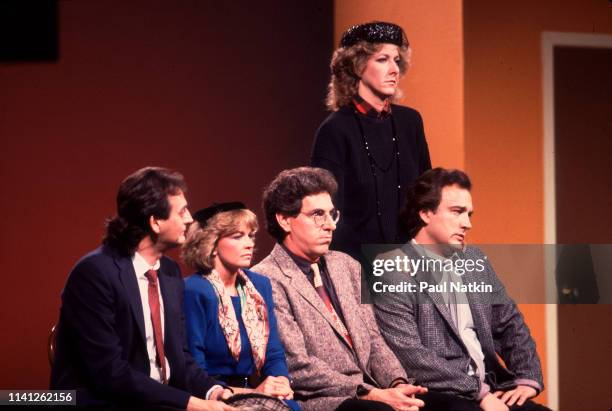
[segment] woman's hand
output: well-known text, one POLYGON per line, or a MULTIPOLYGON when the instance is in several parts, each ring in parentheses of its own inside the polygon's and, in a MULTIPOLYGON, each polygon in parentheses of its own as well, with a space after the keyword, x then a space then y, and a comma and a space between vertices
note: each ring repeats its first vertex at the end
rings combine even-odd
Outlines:
POLYGON ((228 399, 234 394, 233 390, 221 387, 219 387, 212 392, 210 396, 210 400, 220 401, 228 399))
POLYGON ((266 379, 255 388, 255 391, 271 396, 281 399, 293 399, 293 391, 290 386, 289 379, 283 376, 276 377, 272 376, 268 376, 266 379))

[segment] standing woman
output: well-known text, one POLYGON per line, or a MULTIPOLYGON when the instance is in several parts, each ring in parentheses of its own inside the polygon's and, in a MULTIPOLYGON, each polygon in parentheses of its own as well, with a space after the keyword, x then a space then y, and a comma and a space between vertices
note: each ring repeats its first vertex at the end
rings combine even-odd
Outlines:
POLYGON ((398 215, 404 204, 407 189, 413 180, 432 167, 420 113, 411 108, 394 104, 400 97, 398 82, 408 68, 409 43, 401 26, 383 22, 372 22, 351 27, 343 35, 338 49, 334 52, 331 63, 332 73, 326 105, 332 112, 317 130, 310 165, 327 169, 333 173, 338 183, 335 205, 342 212, 342 219, 335 233, 332 248, 345 252, 357 258, 361 251, 361 244, 392 243, 407 240, 398 230, 398 215))
POLYGON ((281 399, 293 410, 300 410, 299 406, 292 400, 293 394, 289 381, 284 349, 279 338, 273 304, 271 284, 268 278, 245 269, 251 265, 254 248, 254 236, 258 227, 255 214, 239 202, 214 204, 193 214, 194 222, 189 228, 183 251, 183 261, 199 271, 186 279, 184 305, 189 348, 199 366, 226 383, 237 393, 254 391, 281 399))

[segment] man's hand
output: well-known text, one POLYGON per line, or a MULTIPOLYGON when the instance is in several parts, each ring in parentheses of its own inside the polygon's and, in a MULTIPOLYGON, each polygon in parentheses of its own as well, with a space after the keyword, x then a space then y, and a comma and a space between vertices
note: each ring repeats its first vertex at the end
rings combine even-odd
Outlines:
POLYGON ((283 376, 276 377, 272 376, 269 376, 255 388, 255 391, 271 396, 281 399, 293 399, 293 391, 290 386, 289 380, 283 376))
POLYGON ((480 404, 480 408, 484 411, 508 411, 509 409, 507 405, 502 401, 498 398, 498 393, 502 392, 496 392, 495 394, 489 393, 481 400, 480 404))
POLYGON ((382 389, 373 388, 366 396, 360 398, 363 399, 383 402, 391 406, 398 411, 418 411, 419 408, 424 406, 424 402, 422 400, 414 398, 414 394, 419 394, 427 392, 427 389, 423 387, 406 384, 401 384, 394 388, 382 389))
POLYGON ((238 409, 230 406, 222 402, 209 400, 205 400, 192 396, 189 399, 186 410, 189 411, 239 411, 238 409))
POLYGON ((428 389, 425 387, 412 385, 410 384, 402 383, 397 385, 393 388, 403 388, 403 392, 407 395, 413 396, 419 394, 424 394, 428 392, 428 389))
POLYGON ((529 386, 523 385, 518 385, 515 389, 504 392, 499 391, 494 394, 509 407, 516 403, 518 406, 522 406, 525 402, 528 399, 536 396, 537 392, 534 388, 529 386))

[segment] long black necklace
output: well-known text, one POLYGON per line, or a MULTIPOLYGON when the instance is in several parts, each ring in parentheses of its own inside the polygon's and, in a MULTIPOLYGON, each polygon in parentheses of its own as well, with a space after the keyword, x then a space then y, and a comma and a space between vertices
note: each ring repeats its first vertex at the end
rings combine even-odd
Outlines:
POLYGON ((353 112, 359 129, 370 166, 370 170, 373 175, 376 206, 377 223, 379 228, 380 235, 384 243, 388 242, 383 229, 381 203, 378 186, 377 169, 382 173, 386 173, 391 169, 394 159, 396 164, 396 176, 397 198, 397 210, 399 213, 401 197, 400 170, 400 155, 396 125, 392 114, 388 115, 390 116, 392 130, 393 152, 389 163, 384 167, 379 164, 370 151, 368 140, 365 134, 360 115, 355 108, 353 112))

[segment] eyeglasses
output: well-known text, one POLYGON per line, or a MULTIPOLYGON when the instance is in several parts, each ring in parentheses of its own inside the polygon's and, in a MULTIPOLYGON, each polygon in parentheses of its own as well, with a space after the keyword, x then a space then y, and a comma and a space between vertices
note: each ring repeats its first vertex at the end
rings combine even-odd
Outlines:
POLYGON ((308 213, 299 213, 313 219, 317 227, 321 227, 325 225, 329 218, 333 224, 337 224, 339 220, 340 216, 340 211, 336 209, 331 210, 330 212, 326 212, 320 209, 318 209, 308 213))

